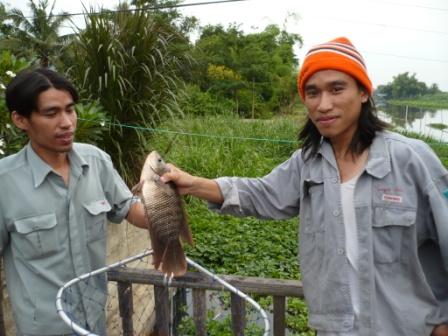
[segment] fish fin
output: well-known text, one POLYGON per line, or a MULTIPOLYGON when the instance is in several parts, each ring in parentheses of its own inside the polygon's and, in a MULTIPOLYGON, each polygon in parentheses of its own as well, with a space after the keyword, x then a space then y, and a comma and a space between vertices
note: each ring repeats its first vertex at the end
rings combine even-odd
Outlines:
POLYGON ((144 181, 141 181, 139 182, 135 185, 133 186, 131 190, 134 195, 141 194, 142 186, 143 188, 144 181))
POLYGON ((150 238, 151 242, 151 247, 153 251, 152 257, 152 262, 154 266, 154 268, 158 270, 162 261, 163 256, 164 252, 166 249, 166 245, 158 239, 157 240, 157 236, 152 227, 150 221, 148 221, 148 225, 150 238))
POLYGON ((162 264, 161 268, 162 272, 169 276, 172 274, 175 276, 181 276, 185 274, 187 269, 187 264, 186 259, 183 248, 180 242, 181 241, 177 239, 169 242, 167 245, 162 258, 162 264))
POLYGON ((191 246, 193 246, 194 245, 190 228, 188 224, 187 215, 185 210, 183 207, 183 219, 181 223, 180 229, 180 233, 179 233, 182 240, 186 242, 191 246))

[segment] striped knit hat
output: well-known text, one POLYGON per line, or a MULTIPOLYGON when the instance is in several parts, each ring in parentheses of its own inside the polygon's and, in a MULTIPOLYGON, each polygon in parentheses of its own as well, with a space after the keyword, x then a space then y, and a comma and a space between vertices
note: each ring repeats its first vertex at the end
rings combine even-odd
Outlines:
POLYGON ((302 66, 297 78, 298 90, 301 97, 304 98, 304 87, 308 79, 316 72, 323 70, 335 70, 343 72, 349 75, 361 83, 371 96, 373 92, 373 87, 368 75, 364 60, 359 52, 347 38, 340 37, 328 42, 314 46, 308 52, 305 58, 302 66))

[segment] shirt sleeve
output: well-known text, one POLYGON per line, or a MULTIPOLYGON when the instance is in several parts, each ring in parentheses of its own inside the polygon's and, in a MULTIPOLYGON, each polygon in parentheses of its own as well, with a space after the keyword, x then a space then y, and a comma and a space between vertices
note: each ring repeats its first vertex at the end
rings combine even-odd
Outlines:
POLYGON ((219 186, 225 202, 221 205, 209 203, 210 209, 223 214, 230 214, 236 216, 252 216, 264 219, 283 219, 290 218, 299 214, 300 202, 300 172, 301 160, 300 151, 297 151, 286 161, 278 166, 266 176, 259 178, 223 177, 215 180, 219 186))
POLYGON ((112 209, 108 212, 107 217, 110 222, 119 223, 123 221, 127 215, 132 204, 138 201, 138 197, 133 197, 132 193, 114 167, 110 157, 104 153, 106 158, 103 162, 103 170, 101 174, 103 188, 107 199, 112 209))
POLYGON ((434 237, 440 249, 443 260, 444 268, 448 273, 448 172, 432 149, 425 143, 420 141, 419 141, 415 141, 415 149, 429 173, 431 178, 431 182, 426 191, 428 197, 432 221, 431 226, 434 233, 434 237))

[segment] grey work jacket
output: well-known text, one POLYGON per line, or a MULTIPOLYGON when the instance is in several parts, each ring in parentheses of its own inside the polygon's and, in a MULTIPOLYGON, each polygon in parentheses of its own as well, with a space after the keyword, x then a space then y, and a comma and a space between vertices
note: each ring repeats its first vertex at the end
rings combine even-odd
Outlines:
POLYGON ((355 188, 354 202, 358 233, 359 255, 360 315, 355 317, 351 301, 348 273, 349 264, 345 252, 345 235, 341 203, 340 176, 331 145, 324 140, 317 156, 304 162, 301 149, 263 178, 246 178, 228 177, 216 179, 225 200, 222 205, 210 204, 210 208, 222 213, 270 219, 282 219, 300 215, 300 266, 305 297, 309 310, 309 325, 317 330, 328 331, 342 334, 356 326, 360 335, 400 335, 415 336, 430 335, 434 325, 448 321, 448 173, 434 153, 425 143, 390 132, 382 132, 377 134, 369 150, 368 160, 355 188))
MULTIPOLYGON (((107 219, 113 222, 121 222, 128 212, 132 199, 132 194, 114 168, 108 155, 94 146, 76 143, 69 153, 70 175, 68 187, 53 169, 39 158, 29 144, 17 153, 0 160, 0 252, 3 256, 5 265, 6 281, 17 327, 21 333, 29 335, 56 335, 70 332, 71 328, 65 324, 56 312, 55 300, 58 289, 73 278, 104 266, 106 262, 106 247, 107 219)), ((102 275, 92 277, 69 289, 63 300, 66 311, 76 323, 93 330, 103 324, 107 287, 106 276, 102 275)))

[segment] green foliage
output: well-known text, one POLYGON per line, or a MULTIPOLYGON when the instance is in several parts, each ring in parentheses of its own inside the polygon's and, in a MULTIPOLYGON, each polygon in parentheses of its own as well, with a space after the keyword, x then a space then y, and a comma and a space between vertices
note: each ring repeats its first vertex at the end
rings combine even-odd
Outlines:
POLYGON ((93 102, 80 103, 76 105, 76 109, 78 117, 78 120, 76 134, 76 141, 98 145, 102 143, 104 136, 110 132, 110 121, 101 105, 96 101, 91 101, 93 102))
MULTIPOLYGON (((218 176, 247 176, 252 177, 264 175, 277 165, 287 159, 299 145, 294 141, 297 137, 299 127, 297 118, 282 118, 271 120, 242 120, 231 115, 227 116, 177 119, 161 125, 161 129, 168 131, 190 133, 194 135, 183 134, 177 137, 169 153, 165 155, 166 159, 173 162, 191 173, 212 178, 218 176)), ((156 149, 163 153, 173 138, 173 134, 166 132, 162 132, 148 142, 148 148, 156 149)))
POLYGON ((417 98, 411 99, 389 100, 388 103, 392 105, 405 106, 417 107, 419 108, 448 109, 448 92, 441 92, 436 94, 428 94, 417 98))
POLYGON ((221 115, 230 114, 234 109, 234 102, 231 100, 205 92, 201 91, 197 85, 186 85, 185 89, 180 92, 178 99, 179 105, 184 114, 194 116, 192 115, 201 116, 209 116, 223 114, 221 115))
MULTIPOLYGON (((187 68, 189 59, 179 46, 185 42, 183 37, 172 27, 164 21, 147 11, 124 11, 128 8, 126 4, 121 4, 119 8, 123 11, 115 13, 104 11, 99 15, 93 12, 89 13, 85 16, 86 28, 79 33, 79 39, 74 46, 74 55, 77 60, 69 70, 69 74, 85 96, 99 101, 107 112, 111 121, 115 124, 132 124, 152 128, 164 120, 181 115, 177 100, 180 72, 187 68)), ((146 135, 137 129, 116 127, 110 130, 110 135, 104 138, 103 146, 111 155, 122 176, 131 184, 135 181, 139 173, 140 159, 146 152, 144 145, 146 135)))
MULTIPOLYGON (((213 312, 209 311, 207 314, 206 324, 207 336, 231 336, 233 335, 231 327, 231 316, 229 315, 223 318, 219 319, 214 319, 213 312)), ((192 336, 196 335, 196 329, 193 321, 190 317, 186 317, 182 320, 178 330, 178 334, 185 336, 192 336)), ((261 327, 254 324, 250 324, 245 326, 244 335, 249 336, 257 336, 262 335, 263 330, 261 327)))
POLYGON ((296 298, 289 298, 287 304, 286 324, 288 329, 291 331, 288 335, 295 336, 314 336, 315 332, 308 327, 308 321, 307 317, 308 315, 308 311, 306 305, 304 301, 296 298))
MULTIPOLYGON (((5 23, 7 30, 4 34, 6 38, 2 40, 0 46, 12 50, 16 55, 30 59, 44 67, 51 65, 57 66, 61 64, 59 60, 64 52, 65 48, 72 38, 71 34, 60 36, 59 31, 62 26, 70 17, 65 15, 60 16, 53 13, 55 3, 54 1, 50 9, 48 0, 41 0, 36 4, 33 0, 29 0, 28 6, 31 11, 31 17, 24 15, 22 11, 18 9, 12 9, 7 16, 9 23, 5 23)), ((63 11, 61 14, 67 14, 63 11)))
POLYGON ((5 104, 4 91, 7 85, 15 75, 15 74, 29 66, 29 62, 22 58, 17 58, 8 51, 3 51, 0 55, 0 158, 4 156, 12 154, 18 151, 26 143, 27 139, 26 135, 20 130, 15 127, 11 121, 10 113, 5 104))
POLYGON ((428 126, 436 129, 443 130, 447 128, 448 128, 448 125, 441 123, 430 123, 426 125, 428 125, 428 126))
POLYGON ((284 109, 290 109, 297 96, 294 78, 297 71, 297 61, 294 56, 293 47, 296 43, 301 43, 301 36, 294 34, 290 34, 273 25, 267 26, 263 32, 245 35, 236 25, 231 25, 226 29, 219 25, 217 26, 207 26, 202 29, 201 36, 197 41, 193 50, 194 57, 197 62, 193 75, 189 81, 200 86, 202 90, 217 96, 221 96, 234 101, 235 113, 245 117, 252 117, 269 116, 284 109))
POLYGON ((421 96, 427 94, 435 94, 440 93, 437 84, 433 84, 428 88, 425 83, 417 80, 415 73, 411 75, 407 72, 406 72, 393 77, 393 81, 385 85, 380 85, 377 89, 377 94, 383 95, 387 99, 400 99, 416 97, 421 96))

